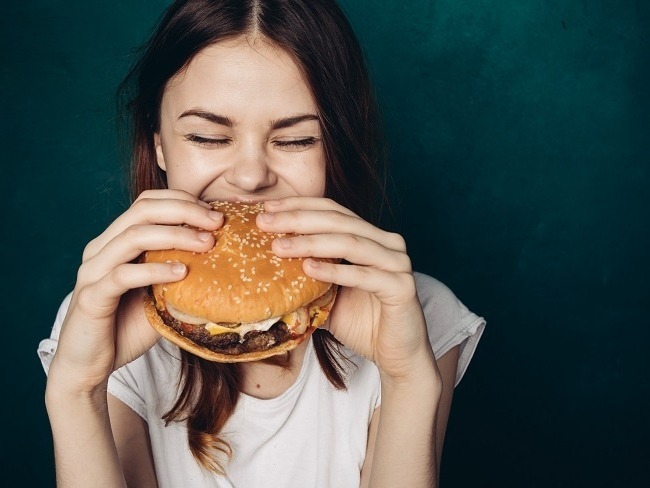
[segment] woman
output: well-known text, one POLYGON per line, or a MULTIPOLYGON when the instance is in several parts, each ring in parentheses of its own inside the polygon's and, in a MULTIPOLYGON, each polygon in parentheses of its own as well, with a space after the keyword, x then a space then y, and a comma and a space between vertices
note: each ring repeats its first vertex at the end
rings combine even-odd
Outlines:
POLYGON ((413 274, 403 238, 372 225, 374 196, 382 194, 376 114, 360 50, 345 18, 333 2, 325 0, 284 1, 199 0, 173 2, 122 88, 130 97, 135 203, 85 248, 74 291, 63 301, 51 338, 42 342, 39 350, 48 374, 46 403, 53 432, 58 486, 391 486, 435 486, 453 389, 472 355, 485 322, 465 309, 443 285, 431 278, 413 274), (284 363, 260 362, 236 366, 213 364, 184 353, 159 337, 143 317, 142 302, 143 287, 182 279, 187 271, 182 264, 137 264, 141 251, 174 248, 205 253, 214 243, 211 233, 223 224, 223 216, 204 203, 215 200, 263 201, 267 214, 256 222, 263 231, 296 233, 302 236, 274 243, 273 252, 282 257, 326 257, 343 259, 344 265, 305 260, 305 273, 311 277, 342 286, 327 325, 289 354, 284 363), (341 366, 339 373, 330 373, 332 364, 341 366))

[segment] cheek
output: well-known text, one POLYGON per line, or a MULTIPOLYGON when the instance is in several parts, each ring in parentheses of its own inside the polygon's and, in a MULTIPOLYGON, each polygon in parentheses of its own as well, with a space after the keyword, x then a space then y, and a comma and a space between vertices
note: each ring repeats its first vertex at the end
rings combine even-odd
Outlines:
POLYGON ((163 149, 165 153, 167 184, 168 188, 184 190, 194 195, 198 195, 202 191, 206 181, 214 178, 215 165, 206 159, 205 154, 180 145, 169 144, 168 146, 163 145, 163 149))
POLYGON ((319 158, 315 160, 302 160, 299 167, 294 170, 290 176, 292 179, 292 186, 297 190, 300 195, 305 196, 322 197, 325 193, 325 175, 326 167, 324 158, 319 158))

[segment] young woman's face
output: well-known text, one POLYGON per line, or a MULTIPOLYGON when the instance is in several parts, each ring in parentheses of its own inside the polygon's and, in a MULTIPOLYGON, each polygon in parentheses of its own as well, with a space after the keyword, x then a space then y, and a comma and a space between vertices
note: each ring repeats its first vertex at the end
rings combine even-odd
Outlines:
POLYGON ((154 136, 158 165, 166 172, 168 188, 186 190, 204 201, 223 200, 259 201, 289 196, 323 196, 325 188, 325 160, 316 108, 312 95, 297 66, 285 52, 261 39, 249 40, 242 38, 217 43, 203 50, 192 60, 187 69, 171 79, 164 91, 160 113, 160 132, 154 136))

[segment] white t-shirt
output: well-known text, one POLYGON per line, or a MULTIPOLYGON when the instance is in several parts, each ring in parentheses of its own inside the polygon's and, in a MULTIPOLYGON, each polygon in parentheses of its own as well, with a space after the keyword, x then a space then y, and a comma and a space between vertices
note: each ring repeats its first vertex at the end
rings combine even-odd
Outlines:
MULTIPOLYGON (((161 417, 173 404, 176 399, 180 356, 178 348, 162 338, 158 344, 141 357, 113 373, 109 381, 108 391, 131 408, 147 422, 159 487, 211 487, 246 488, 262 486, 287 487, 359 487, 360 471, 365 456, 368 428, 373 412, 381 402, 379 372, 372 362, 346 351, 356 366, 350 372, 346 390, 339 391, 333 388, 321 370, 310 340, 299 375, 293 385, 278 397, 264 401, 242 393, 235 410, 223 428, 222 437, 232 447, 233 457, 226 467, 226 478, 203 471, 190 453, 184 423, 173 423, 166 427, 161 417)), ((440 357, 457 344, 461 348, 456 380, 457 385, 466 370, 485 326, 485 320, 469 311, 444 284, 428 276, 415 273, 417 289, 424 310, 430 339, 436 358, 440 357)), ((50 338, 41 341, 38 353, 46 372, 55 353, 59 331, 70 301, 70 295, 61 304, 50 338)))

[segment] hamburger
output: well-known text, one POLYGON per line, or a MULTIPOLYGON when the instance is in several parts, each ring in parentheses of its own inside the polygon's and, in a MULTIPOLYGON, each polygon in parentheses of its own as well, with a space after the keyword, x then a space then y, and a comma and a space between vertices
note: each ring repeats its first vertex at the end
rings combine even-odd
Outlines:
POLYGON ((241 362, 258 360, 289 351, 305 340, 326 320, 336 297, 337 286, 305 276, 302 267, 303 258, 280 258, 271 251, 271 244, 274 238, 294 234, 273 234, 262 231, 256 227, 256 215, 264 211, 262 203, 250 204, 238 202, 211 202, 212 207, 224 214, 224 225, 214 232, 215 246, 205 253, 176 250, 146 251, 141 259, 145 262, 179 262, 186 265, 187 273, 184 279, 172 283, 151 285, 145 299, 144 308, 148 321, 161 335, 181 348, 207 360, 222 362, 241 362))

